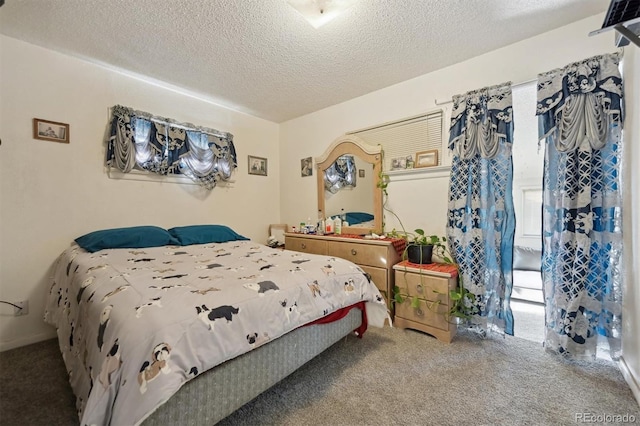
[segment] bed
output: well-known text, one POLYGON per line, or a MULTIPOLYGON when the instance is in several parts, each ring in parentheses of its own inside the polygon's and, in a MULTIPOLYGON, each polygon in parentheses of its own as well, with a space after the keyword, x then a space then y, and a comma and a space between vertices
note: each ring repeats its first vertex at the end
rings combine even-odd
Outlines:
POLYGON ((56 260, 44 319, 56 327, 61 351, 74 393, 81 424, 212 424, 222 419, 343 337, 354 331, 361 337, 368 325, 382 326, 387 315, 386 304, 370 277, 356 265, 343 259, 270 248, 242 237, 226 227, 203 225, 166 230, 154 227, 123 228, 92 233, 75 240, 56 260))

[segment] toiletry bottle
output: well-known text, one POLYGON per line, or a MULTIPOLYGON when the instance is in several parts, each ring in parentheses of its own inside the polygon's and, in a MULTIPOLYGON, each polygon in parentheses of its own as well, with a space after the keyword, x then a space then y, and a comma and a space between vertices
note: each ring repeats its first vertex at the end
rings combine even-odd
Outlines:
POLYGON ((334 231, 333 227, 334 225, 333 220, 330 216, 326 218, 325 225, 325 234, 332 234, 334 231))
POLYGON ((341 216, 340 218, 342 222, 342 226, 345 226, 345 222, 347 221, 346 214, 344 210, 345 209, 341 209, 341 216))
POLYGON ((325 224, 321 209, 318 212, 317 235, 323 235, 325 231, 325 224))
POLYGON ((341 220, 337 215, 334 220, 334 231, 336 235, 340 235, 342 231, 342 222, 341 220))

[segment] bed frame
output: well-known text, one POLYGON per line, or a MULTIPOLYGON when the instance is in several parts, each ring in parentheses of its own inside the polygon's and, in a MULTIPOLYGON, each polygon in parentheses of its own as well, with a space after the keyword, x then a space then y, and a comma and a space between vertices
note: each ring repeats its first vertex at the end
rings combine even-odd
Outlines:
POLYGON ((220 421, 277 383, 360 326, 362 322, 362 312, 358 309, 351 309, 344 318, 330 323, 301 327, 245 354, 224 363, 186 383, 179 391, 141 423, 145 426, 157 426, 170 424, 181 425, 212 425, 220 421))

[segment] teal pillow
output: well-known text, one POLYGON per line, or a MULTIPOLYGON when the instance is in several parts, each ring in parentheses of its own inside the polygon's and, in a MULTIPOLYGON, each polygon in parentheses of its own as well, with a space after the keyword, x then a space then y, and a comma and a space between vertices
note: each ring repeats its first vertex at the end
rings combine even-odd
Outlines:
POLYGON ((137 227, 118 228, 95 231, 74 239, 79 246, 92 253, 103 249, 124 248, 143 248, 156 247, 170 245, 178 245, 178 243, 167 230, 156 226, 135 226, 137 227))
POLYGON ((196 244, 219 243, 240 240, 248 240, 248 238, 238 234, 227 226, 221 225, 193 225, 191 226, 175 227, 168 230, 169 233, 178 241, 180 245, 184 246, 196 244))

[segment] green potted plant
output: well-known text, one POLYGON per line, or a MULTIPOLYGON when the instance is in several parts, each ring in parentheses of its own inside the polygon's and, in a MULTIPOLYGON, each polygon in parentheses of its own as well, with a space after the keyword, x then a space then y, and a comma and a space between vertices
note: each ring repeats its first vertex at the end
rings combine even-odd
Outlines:
POLYGON ((432 256, 434 247, 440 248, 444 248, 443 244, 446 240, 446 238, 441 238, 435 235, 426 236, 424 230, 420 229, 415 229, 413 235, 408 240, 407 245, 405 250, 406 258, 409 262, 417 264, 427 264, 432 263, 432 256))
MULTIPOLYGON (((455 264, 448 250, 446 237, 440 237, 436 235, 427 236, 423 229, 415 229, 413 233, 406 232, 401 220, 395 212, 388 208, 386 204, 388 195, 387 188, 390 182, 389 176, 380 169, 377 185, 383 192, 383 209, 395 216, 403 230, 399 232, 395 229, 384 234, 390 237, 397 238, 404 238, 407 242, 407 247, 403 253, 403 260, 408 260, 408 246, 413 245, 423 248, 418 250, 421 256, 427 251, 426 247, 431 247, 431 253, 428 257, 430 261, 422 263, 431 263, 433 253, 445 263, 455 264)), ((457 285, 455 289, 449 291, 450 307, 444 314, 448 322, 452 322, 471 317, 475 312, 475 295, 467 290, 463 284, 462 277, 458 273, 457 285)), ((396 282, 393 291, 393 303, 403 303, 409 297, 407 288, 401 289, 396 282)), ((411 301, 412 308, 418 309, 420 305, 420 297, 412 296, 411 301)), ((427 303, 429 309, 438 312, 439 301, 427 303)))
POLYGON ((415 229, 413 233, 405 231, 398 231, 394 229, 385 235, 394 238, 401 238, 405 239, 407 243, 404 251, 402 255, 402 259, 417 264, 427 264, 432 263, 432 258, 434 254, 446 263, 453 263, 448 254, 446 243, 446 237, 440 237, 436 235, 426 235, 423 229, 415 229))
MULTIPOLYGON (((456 322, 458 318, 462 319, 469 318, 473 315, 476 308, 474 306, 475 295, 464 287, 461 276, 458 274, 457 284, 456 288, 449 291, 449 306, 447 311, 443 313, 448 322, 456 322)), ((405 236, 408 242, 407 247, 413 246, 418 247, 430 247, 431 251, 430 258, 434 253, 444 263, 455 265, 448 250, 446 243, 446 237, 440 237, 436 235, 426 235, 422 229, 416 229, 413 233, 399 232, 394 230, 387 235, 398 237, 405 236)), ((429 309, 435 312, 442 312, 438 310, 440 303, 439 299, 432 301, 416 296, 409 296, 407 287, 401 288, 397 282, 394 288, 394 303, 404 303, 407 298, 411 297, 411 307, 415 309, 419 308, 421 300, 425 301, 429 309)), ((421 263, 412 261, 410 258, 408 260, 413 263, 421 263)), ((408 254, 407 248, 404 253, 408 254)), ((403 256, 404 259, 409 256, 403 256)), ((431 263, 431 261, 422 263, 431 263)))

